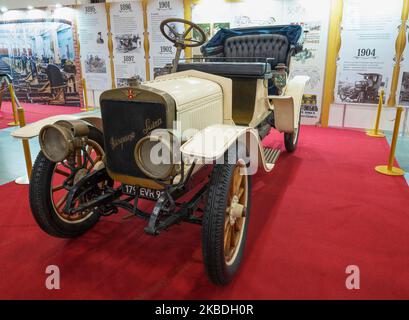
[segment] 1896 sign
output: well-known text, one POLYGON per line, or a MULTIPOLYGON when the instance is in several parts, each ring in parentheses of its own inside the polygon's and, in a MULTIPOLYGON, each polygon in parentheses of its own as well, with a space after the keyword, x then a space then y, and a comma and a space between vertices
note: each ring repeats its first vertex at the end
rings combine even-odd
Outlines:
POLYGON ((169 10, 171 9, 171 6, 170 1, 159 1, 158 6, 159 9, 162 10, 164 9, 169 10))

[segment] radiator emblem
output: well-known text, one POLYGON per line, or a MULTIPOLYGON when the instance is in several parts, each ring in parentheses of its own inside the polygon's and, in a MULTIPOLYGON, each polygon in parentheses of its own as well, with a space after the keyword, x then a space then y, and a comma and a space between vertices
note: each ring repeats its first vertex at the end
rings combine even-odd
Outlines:
POLYGON ((134 98, 135 97, 135 93, 134 92, 132 89, 128 89, 127 92, 128 99, 130 99, 130 100, 134 98))
POLYGON ((148 134, 151 131, 159 127, 162 123, 162 119, 160 118, 158 119, 153 121, 150 119, 146 119, 145 124, 145 128, 143 130, 144 135, 148 134))
POLYGON ((125 143, 133 141, 135 138, 135 133, 133 132, 125 136, 118 138, 111 137, 110 141, 111 149, 114 150, 119 146, 121 147, 121 150, 123 150, 123 146, 125 143))

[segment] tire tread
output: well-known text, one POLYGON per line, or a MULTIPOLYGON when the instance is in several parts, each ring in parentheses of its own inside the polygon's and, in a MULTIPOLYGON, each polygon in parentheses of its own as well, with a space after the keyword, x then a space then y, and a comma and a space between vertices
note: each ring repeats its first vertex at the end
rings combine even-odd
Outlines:
MULTIPOLYGON (((55 164, 46 158, 42 152, 40 151, 35 161, 30 179, 29 192, 29 199, 32 215, 39 226, 43 231, 52 236, 62 238, 74 238, 80 236, 95 225, 99 219, 99 214, 95 213, 85 220, 76 224, 69 224, 61 220, 57 217, 53 206, 51 203, 50 186, 55 164)), ((97 129, 91 126, 90 127, 89 138, 100 144, 103 149, 104 146, 102 133, 97 129)))
MULTIPOLYGON (((224 251, 224 231, 225 213, 227 202, 227 198, 235 165, 233 164, 216 164, 213 168, 209 183, 209 187, 205 207, 203 218, 202 233, 202 248, 205 270, 210 280, 217 285, 226 285, 231 281, 240 264, 245 244, 247 227, 249 222, 251 186, 251 176, 248 176, 248 191, 246 222, 244 226, 243 235, 238 253, 232 265, 227 266, 225 262, 224 251)), ((227 154, 224 162, 227 163, 227 154)))

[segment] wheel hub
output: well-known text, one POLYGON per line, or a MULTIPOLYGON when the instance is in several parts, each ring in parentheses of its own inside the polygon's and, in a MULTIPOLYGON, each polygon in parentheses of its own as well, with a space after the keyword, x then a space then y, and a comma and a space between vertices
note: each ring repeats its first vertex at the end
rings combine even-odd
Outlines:
POLYGON ((74 177, 74 184, 75 184, 83 178, 88 172, 85 168, 78 170, 74 177))
POLYGON ((239 203, 239 199, 237 195, 234 195, 232 199, 232 200, 229 212, 230 224, 233 225, 236 221, 237 218, 239 218, 243 217, 244 207, 245 206, 239 203))
POLYGON ((96 163, 95 164, 93 168, 95 171, 100 170, 106 167, 105 166, 105 165, 103 161, 99 161, 96 163))

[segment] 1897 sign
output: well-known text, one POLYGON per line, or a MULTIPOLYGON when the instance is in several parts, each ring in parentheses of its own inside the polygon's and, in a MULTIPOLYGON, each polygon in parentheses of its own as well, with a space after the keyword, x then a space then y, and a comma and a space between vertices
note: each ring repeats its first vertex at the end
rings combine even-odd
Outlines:
POLYGON ((135 57, 133 56, 123 56, 123 62, 126 63, 135 63, 135 57))

